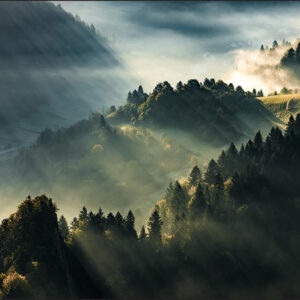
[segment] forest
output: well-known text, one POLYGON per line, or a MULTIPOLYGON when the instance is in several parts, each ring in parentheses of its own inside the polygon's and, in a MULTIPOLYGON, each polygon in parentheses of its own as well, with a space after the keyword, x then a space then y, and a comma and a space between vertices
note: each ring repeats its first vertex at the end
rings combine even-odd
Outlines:
POLYGON ((100 208, 96 211, 90 211, 84 206, 69 225, 63 214, 58 218, 59 209, 53 200, 45 195, 34 197, 28 196, 19 206, 17 211, 2 221, 0 229, 1 298, 20 298, 24 297, 45 298, 61 297, 66 298, 78 297, 83 298, 171 298, 175 299, 216 298, 296 298, 299 294, 299 234, 300 192, 298 183, 300 159, 300 114, 295 118, 292 115, 284 132, 274 126, 264 140, 259 131, 247 142, 238 149, 233 143, 204 169, 194 166, 187 177, 168 184, 165 193, 153 208, 149 218, 137 233, 134 215, 130 209, 126 214, 105 212, 100 208))

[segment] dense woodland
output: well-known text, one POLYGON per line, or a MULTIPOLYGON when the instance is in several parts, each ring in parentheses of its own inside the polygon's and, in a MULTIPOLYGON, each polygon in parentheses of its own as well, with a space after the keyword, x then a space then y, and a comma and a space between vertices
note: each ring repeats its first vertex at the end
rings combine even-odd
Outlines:
POLYGON ((278 128, 272 128, 265 141, 259 132, 238 150, 232 142, 227 150, 222 152, 217 160, 211 160, 206 170, 195 166, 185 180, 170 183, 162 200, 158 201, 145 225, 138 235, 135 228, 135 218, 131 210, 123 217, 119 212, 106 214, 100 209, 94 213, 83 207, 78 216, 73 219, 69 227, 63 215, 57 220, 57 208, 54 202, 45 196, 29 197, 21 203, 16 213, 3 220, 0 229, 0 246, 1 294, 2 298, 31 297, 112 297, 156 297, 181 299, 226 297, 231 298, 245 297, 274 298, 296 298, 300 296, 299 284, 299 235, 300 191, 299 187, 300 143, 300 114, 294 120, 292 116, 284 133, 278 128))
POLYGON ((260 128, 265 131, 269 131, 272 126, 272 122, 280 122, 255 98, 258 96, 263 96, 263 92, 254 90, 251 92, 245 92, 241 86, 234 87, 232 83, 227 84, 221 80, 209 79, 206 78, 202 83, 195 79, 191 79, 184 85, 181 81, 177 84, 175 89, 167 82, 159 83, 149 95, 144 92, 141 86, 136 90, 129 92, 126 104, 117 108, 111 107, 108 116, 108 120, 113 123, 128 123, 138 126, 147 126, 152 128, 167 129, 175 129, 191 134, 197 138, 215 146, 224 145, 233 141, 237 141, 254 134, 260 128))

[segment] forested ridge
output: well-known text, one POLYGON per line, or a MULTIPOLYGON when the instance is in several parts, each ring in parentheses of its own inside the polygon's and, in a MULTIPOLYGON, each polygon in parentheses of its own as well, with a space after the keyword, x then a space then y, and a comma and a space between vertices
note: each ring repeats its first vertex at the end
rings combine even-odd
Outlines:
POLYGON ((137 90, 129 92, 126 104, 117 108, 112 106, 107 118, 111 123, 128 123, 138 126, 148 126, 152 128, 182 130, 183 132, 191 134, 198 139, 215 146, 222 146, 233 141, 239 141, 253 135, 259 128, 267 133, 275 122, 280 123, 281 122, 261 104, 256 98, 256 96, 263 96, 263 92, 254 90, 250 92, 245 90, 240 86, 235 87, 232 83, 228 84, 221 80, 210 79, 206 78, 202 83, 195 79, 191 79, 185 84, 179 82, 174 89, 167 81, 157 84, 150 94, 145 93, 141 85, 137 90))
POLYGON ((105 214, 102 209, 92 212, 83 207, 78 216, 73 219, 69 226, 63 215, 57 221, 57 208, 54 202, 44 195, 33 198, 29 196, 19 206, 17 212, 2 221, 0 229, 0 244, 1 296, 5 298, 28 297, 41 298, 50 297, 115 298, 128 297, 191 299, 200 298, 290 298, 299 298, 299 230, 300 190, 299 186, 300 144, 300 114, 295 118, 291 117, 285 132, 273 127, 264 141, 260 132, 239 149, 232 143, 227 150, 222 152, 217 160, 211 160, 206 170, 195 165, 186 179, 170 183, 162 200, 158 201, 140 232, 136 232, 134 215, 131 210, 123 217, 119 212, 105 214))

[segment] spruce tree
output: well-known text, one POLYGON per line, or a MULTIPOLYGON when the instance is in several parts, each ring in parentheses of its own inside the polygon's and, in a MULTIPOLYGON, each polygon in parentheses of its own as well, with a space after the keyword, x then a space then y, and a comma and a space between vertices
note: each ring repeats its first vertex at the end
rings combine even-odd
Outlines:
POLYGON ((205 199, 202 187, 203 186, 199 183, 197 186, 196 192, 195 193, 191 200, 190 211, 191 209, 191 214, 193 217, 197 217, 203 215, 205 212, 207 208, 207 206, 206 199, 205 199))
POLYGON ((156 206, 155 208, 151 215, 149 219, 148 225, 149 239, 153 244, 157 246, 158 245, 161 243, 161 237, 162 239, 161 230, 162 222, 158 212, 158 208, 156 206))
POLYGON ((135 228, 135 218, 131 210, 130 209, 125 220, 125 227, 130 236, 134 237, 135 239, 137 236, 137 234, 135 228))
POLYGON ((59 230, 63 239, 66 239, 68 237, 69 233, 69 228, 66 220, 64 216, 62 215, 59 220, 58 222, 59 228, 59 230))
POLYGON ((194 166, 189 176, 189 183, 192 187, 193 186, 197 185, 199 181, 201 176, 201 172, 198 166, 196 166, 198 165, 194 166))
POLYGON ((217 164, 213 158, 209 163, 208 166, 207 170, 204 176, 206 182, 210 184, 215 184, 215 182, 216 176, 219 171, 218 165, 217 164))
POLYGON ((143 225, 140 232, 139 239, 141 242, 145 241, 147 237, 145 230, 145 226, 143 225))

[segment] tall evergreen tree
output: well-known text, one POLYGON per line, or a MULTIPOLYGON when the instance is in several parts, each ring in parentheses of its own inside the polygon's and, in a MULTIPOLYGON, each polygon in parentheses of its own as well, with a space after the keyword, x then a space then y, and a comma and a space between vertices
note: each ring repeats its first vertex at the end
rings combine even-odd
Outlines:
POLYGON ((192 187, 193 186, 197 185, 201 177, 201 172, 198 166, 196 166, 198 165, 194 166, 189 176, 189 183, 192 187))
POLYGON ((79 221, 87 221, 88 219, 88 215, 87 210, 85 206, 83 206, 83 207, 79 214, 79 221))
POLYGON ((145 226, 143 225, 140 232, 139 239, 141 242, 145 241, 147 237, 145 229, 145 226))
POLYGON ((58 222, 59 228, 59 230, 63 239, 66 239, 68 237, 69 233, 69 228, 66 220, 64 216, 62 215, 59 220, 58 222))
POLYGON ((162 223, 160 216, 158 212, 158 208, 156 206, 155 208, 151 215, 149 219, 148 225, 149 239, 152 243, 156 245, 160 245, 162 237, 161 233, 161 229, 162 223))
POLYGON ((131 210, 130 209, 125 220, 125 227, 127 231, 132 237, 136 238, 137 236, 137 234, 135 228, 135 218, 131 210))
POLYGON ((171 210, 174 216, 177 214, 180 214, 184 212, 186 208, 187 201, 186 197, 185 192, 182 187, 178 181, 176 181, 175 184, 173 192, 169 202, 171 210))
POLYGON ((71 229, 72 231, 76 230, 79 226, 79 222, 77 218, 75 217, 74 217, 71 223, 71 229))
POLYGON ((206 182, 210 184, 215 184, 215 182, 216 176, 219 171, 218 165, 217 164, 213 158, 212 160, 210 160, 209 164, 204 176, 206 182))
POLYGON ((207 203, 203 192, 202 185, 199 183, 198 183, 196 191, 194 195, 191 200, 190 211, 191 209, 191 215, 194 217, 198 217, 204 214, 207 208, 207 203))

